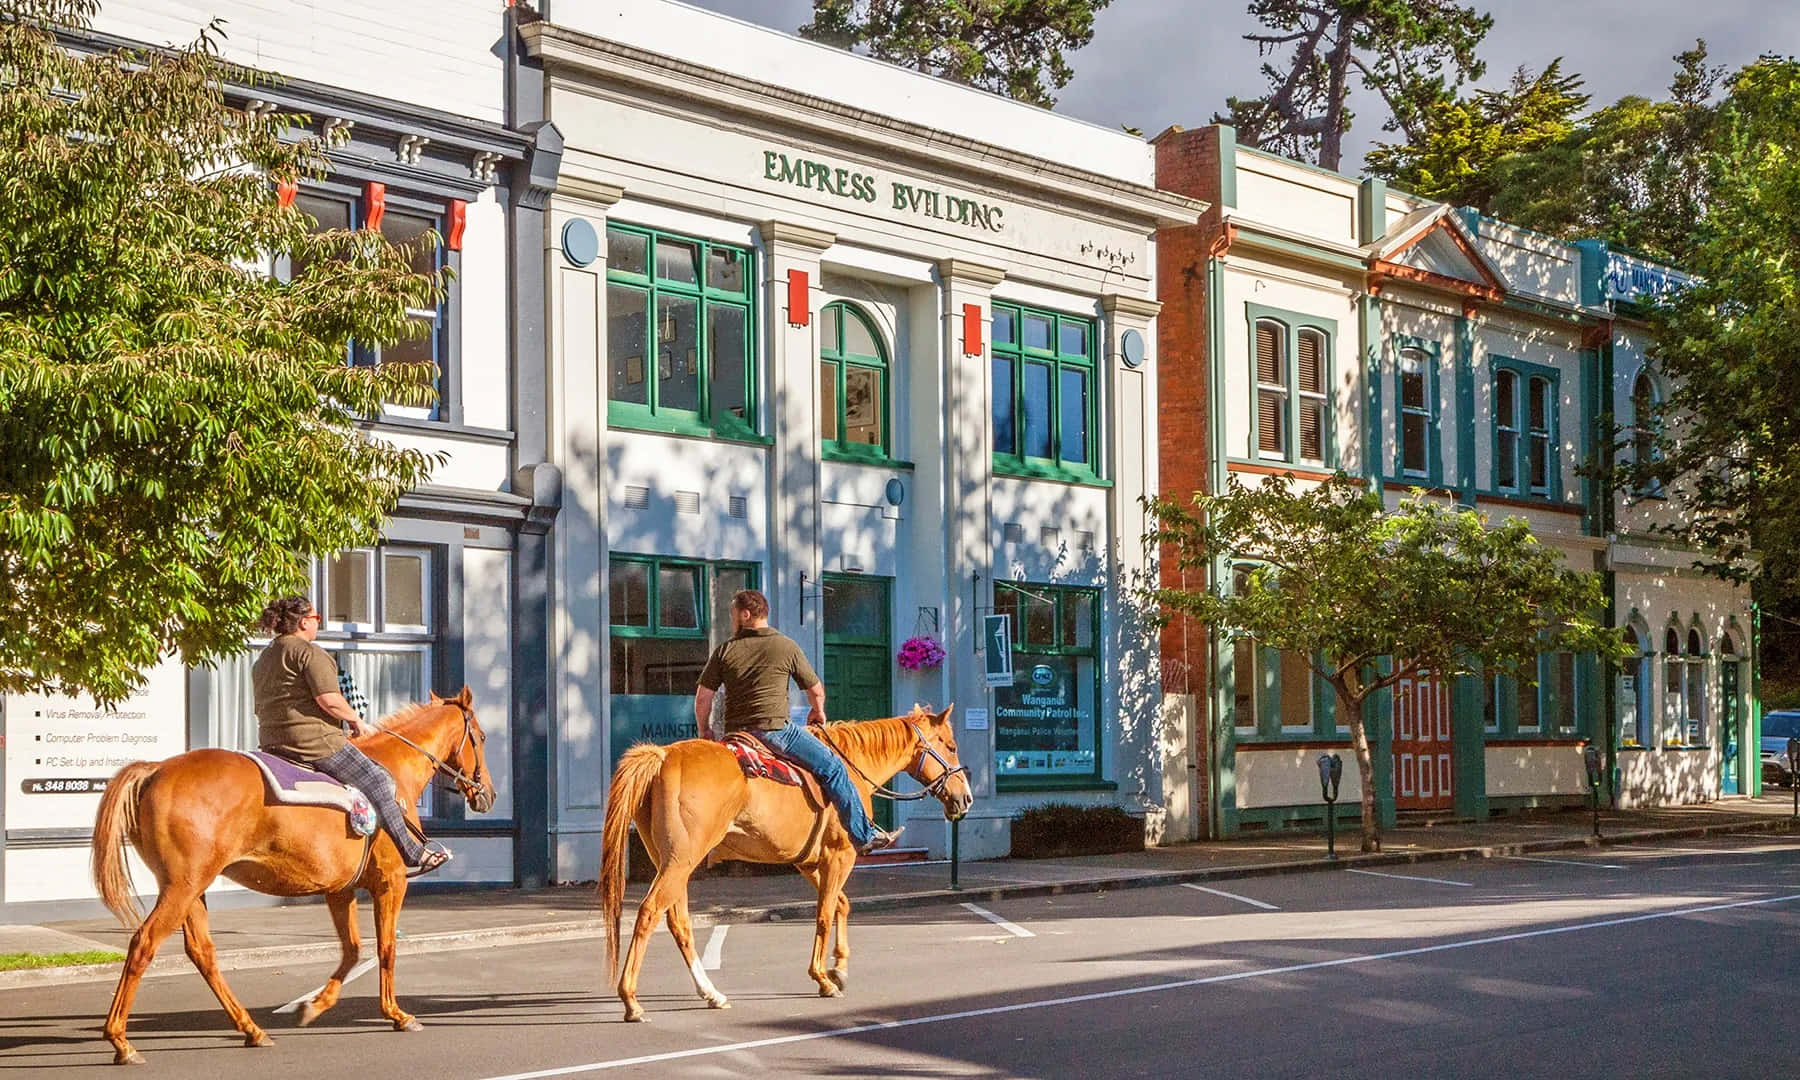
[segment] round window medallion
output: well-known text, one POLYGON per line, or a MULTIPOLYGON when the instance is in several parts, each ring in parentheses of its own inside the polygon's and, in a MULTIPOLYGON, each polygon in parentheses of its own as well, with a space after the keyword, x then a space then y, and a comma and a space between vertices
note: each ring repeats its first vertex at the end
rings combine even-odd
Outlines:
POLYGON ((1121 337, 1120 348, 1122 361, 1130 368, 1138 368, 1145 360, 1145 343, 1142 335, 1137 329, 1126 329, 1121 337))
POLYGON ((566 258, 575 266, 584 268, 595 262, 599 253, 599 238, 592 224, 583 218, 574 218, 565 223, 562 232, 562 248, 566 258))

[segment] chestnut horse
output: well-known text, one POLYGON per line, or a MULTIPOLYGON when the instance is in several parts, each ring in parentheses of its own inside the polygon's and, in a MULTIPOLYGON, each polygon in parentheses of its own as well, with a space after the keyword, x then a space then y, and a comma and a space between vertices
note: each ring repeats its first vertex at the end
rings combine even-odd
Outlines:
MULTIPOLYGON (((266 798, 263 774, 251 759, 227 750, 199 749, 159 762, 136 762, 121 769, 107 787, 99 808, 93 839, 93 872, 103 902, 129 927, 140 918, 122 847, 128 840, 157 879, 158 900, 134 933, 104 1031, 116 1049, 115 1064, 141 1064, 143 1059, 125 1037, 128 1016, 137 988, 160 943, 178 926, 183 929, 187 953, 249 1046, 271 1046, 269 1037, 231 993, 218 968, 203 893, 221 874, 246 887, 277 896, 325 895, 343 950, 339 967, 302 1013, 300 1024, 309 1024, 337 1002, 342 981, 358 961, 360 946, 354 890, 365 887, 373 897, 380 969, 380 1009, 396 1030, 420 1030, 419 1021, 399 1008, 393 992, 396 926, 408 881, 401 856, 389 836, 378 831, 371 846, 348 830, 345 812, 334 808, 270 804, 266 798)), ((425 785, 438 772, 446 773, 477 813, 491 809, 496 794, 487 773, 482 733, 466 685, 457 697, 407 706, 384 720, 377 732, 352 740, 369 757, 389 770, 409 817, 425 785)))
MULTIPOLYGON (((627 870, 628 827, 633 823, 658 871, 636 916, 632 940, 617 989, 629 1022, 645 1018, 635 992, 646 946, 658 919, 667 911, 668 926, 702 998, 713 1009, 729 1008, 728 998, 712 986, 694 950, 686 890, 691 873, 717 848, 716 858, 794 865, 819 891, 810 974, 824 997, 839 996, 847 984, 849 902, 843 890, 857 854, 833 806, 816 806, 800 788, 746 779, 732 751, 716 741, 692 739, 665 746, 641 744, 628 749, 614 773, 607 802, 598 890, 606 931, 608 978, 618 968, 619 922, 627 870), (824 965, 835 920, 836 939, 831 970, 824 965)), ((964 816, 973 800, 965 768, 958 763, 949 707, 936 715, 917 708, 910 715, 858 722, 833 723, 814 729, 843 759, 867 811, 873 791, 903 770, 941 801, 951 821, 964 816)))

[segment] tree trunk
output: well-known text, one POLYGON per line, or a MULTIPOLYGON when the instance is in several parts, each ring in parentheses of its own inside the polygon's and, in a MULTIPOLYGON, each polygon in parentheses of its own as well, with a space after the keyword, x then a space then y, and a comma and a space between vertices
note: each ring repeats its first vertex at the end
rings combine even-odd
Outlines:
POLYGON ((1325 130, 1322 132, 1318 165, 1335 173, 1341 165, 1347 98, 1347 73, 1352 45, 1351 37, 1356 17, 1346 14, 1340 16, 1335 45, 1327 57, 1329 76, 1325 130))
POLYGON ((1334 680, 1338 716, 1347 720, 1361 782, 1361 851, 1365 853, 1381 851, 1379 827, 1376 808, 1376 788, 1370 744, 1362 717, 1362 706, 1368 692, 1353 697, 1347 688, 1334 680))

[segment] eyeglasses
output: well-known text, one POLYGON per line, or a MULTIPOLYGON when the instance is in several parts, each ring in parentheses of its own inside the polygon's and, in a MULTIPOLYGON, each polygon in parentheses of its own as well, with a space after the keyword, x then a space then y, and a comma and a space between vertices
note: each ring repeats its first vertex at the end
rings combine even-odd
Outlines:
POLYGON ((323 620, 324 622, 322 613, 315 611, 301 617, 301 621, 304 621, 308 619, 317 619, 322 626, 323 620))

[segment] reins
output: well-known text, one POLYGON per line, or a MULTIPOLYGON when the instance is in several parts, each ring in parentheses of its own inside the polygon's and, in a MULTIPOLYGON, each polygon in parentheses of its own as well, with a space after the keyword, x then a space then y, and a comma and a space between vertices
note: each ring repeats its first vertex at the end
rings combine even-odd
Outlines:
MULTIPOLYGON (((409 738, 391 729, 381 728, 380 733, 389 735, 423 755, 434 767, 434 775, 441 773, 464 785, 478 789, 482 786, 481 767, 477 765, 472 776, 466 774, 459 768, 454 768, 409 738)), ((460 761, 461 752, 472 736, 473 712, 459 702, 451 701, 443 704, 456 704, 462 714, 463 726, 463 736, 457 747, 456 753, 460 761)))
POLYGON ((953 775, 968 772, 968 768, 960 764, 953 766, 932 746, 916 723, 909 722, 908 726, 914 731, 920 753, 916 757, 928 754, 943 768, 941 774, 929 782, 921 780, 923 787, 919 791, 907 793, 895 791, 874 780, 852 760, 839 752, 845 763, 872 787, 875 794, 894 801, 915 801, 930 797, 942 797, 943 789, 953 775))

